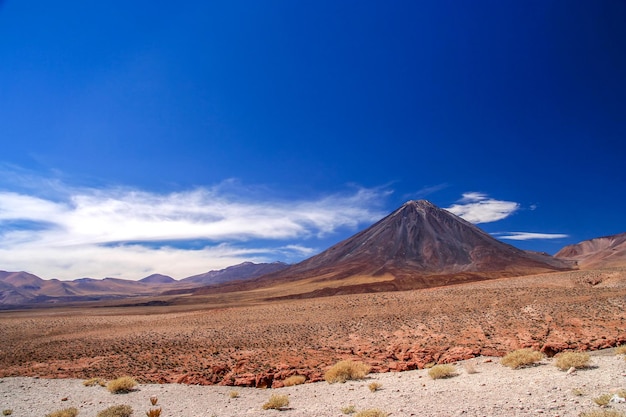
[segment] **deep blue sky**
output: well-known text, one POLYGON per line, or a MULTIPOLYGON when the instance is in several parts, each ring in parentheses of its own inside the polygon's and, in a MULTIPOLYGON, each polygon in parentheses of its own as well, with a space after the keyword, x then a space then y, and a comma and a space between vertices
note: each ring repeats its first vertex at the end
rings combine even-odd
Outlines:
POLYGON ((355 233, 410 199, 426 198, 443 208, 451 208, 502 240, 516 231, 520 240, 504 240, 521 248, 555 252, 567 243, 626 231, 626 3, 619 1, 306 1, 252 1, 168 2, 156 1, 62 2, 5 0, 0 9, 0 270, 26 270, 44 277, 121 276, 136 279, 157 271, 180 278, 246 260, 295 262, 355 233))

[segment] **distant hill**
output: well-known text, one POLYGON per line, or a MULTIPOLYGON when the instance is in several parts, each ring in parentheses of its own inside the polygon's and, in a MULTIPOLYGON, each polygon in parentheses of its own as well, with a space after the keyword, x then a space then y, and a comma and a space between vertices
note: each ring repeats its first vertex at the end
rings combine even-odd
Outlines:
POLYGON ((166 294, 188 293, 191 288, 200 287, 213 283, 221 283, 233 280, 243 280, 257 277, 266 273, 283 269, 288 265, 280 262, 255 264, 248 262, 221 270, 208 272, 178 281, 168 276, 160 274, 153 274, 137 281, 114 278, 95 279, 91 278, 81 278, 70 281, 61 281, 57 279, 46 280, 26 272, 14 272, 0 271, 0 307, 36 305, 46 305, 71 302, 94 301, 166 294))
POLYGON ((266 263, 259 263, 245 262, 240 264, 228 267, 224 269, 211 271, 182 279, 181 283, 191 283, 205 285, 210 285, 223 283, 236 280, 249 279, 258 277, 267 274, 283 270, 290 265, 282 262, 266 263))
POLYGON ((601 237, 588 240, 575 244, 567 246, 560 250, 555 256, 555 258, 567 260, 576 261, 578 265, 581 269, 614 267, 621 267, 626 266, 626 233, 622 233, 616 235, 601 237))
POLYGON ((140 280, 139 281, 139 282, 155 284, 173 284, 177 282, 175 279, 169 276, 160 274, 153 274, 151 275, 146 277, 140 280))

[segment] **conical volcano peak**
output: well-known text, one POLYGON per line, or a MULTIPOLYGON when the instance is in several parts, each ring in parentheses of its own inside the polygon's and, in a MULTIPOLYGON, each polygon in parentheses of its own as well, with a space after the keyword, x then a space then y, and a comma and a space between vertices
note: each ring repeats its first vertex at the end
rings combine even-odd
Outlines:
POLYGON ((427 200, 422 199, 420 200, 410 200, 405 203, 402 207, 421 207, 419 208, 428 207, 432 207, 430 208, 437 207, 429 201, 427 200))

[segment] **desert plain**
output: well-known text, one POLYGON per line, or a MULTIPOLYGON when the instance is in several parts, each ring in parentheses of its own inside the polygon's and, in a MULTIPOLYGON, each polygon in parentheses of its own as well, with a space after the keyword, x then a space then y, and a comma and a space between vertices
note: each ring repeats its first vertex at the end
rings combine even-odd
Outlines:
POLYGON ((479 356, 501 356, 515 349, 527 347, 543 351, 548 358, 561 351, 606 349, 626 342, 626 267, 598 270, 572 271, 490 280, 429 289, 345 295, 295 300, 267 301, 254 292, 219 294, 166 300, 170 305, 160 306, 153 302, 83 305, 1 312, 0 317, 0 377, 24 376, 46 378, 113 378, 128 374, 143 383, 172 383, 279 388, 287 377, 297 374, 305 376, 308 382, 321 381, 327 368, 342 359, 362 361, 372 366, 373 373, 403 371, 421 369, 433 363, 451 363, 479 356))

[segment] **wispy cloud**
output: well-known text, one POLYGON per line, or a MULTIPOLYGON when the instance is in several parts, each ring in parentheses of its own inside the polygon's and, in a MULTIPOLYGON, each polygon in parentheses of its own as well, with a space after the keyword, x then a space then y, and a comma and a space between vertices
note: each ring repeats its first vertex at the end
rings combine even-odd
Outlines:
POLYGON ((494 222, 508 217, 520 208, 520 204, 515 202, 509 201, 498 200, 488 197, 486 194, 477 192, 468 192, 463 194, 459 202, 445 209, 452 213, 474 224, 494 222))
POLYGON ((68 279, 83 276, 116 276, 136 279, 155 272, 181 277, 231 265, 245 260, 272 261, 280 254, 295 257, 309 255, 315 251, 302 244, 303 239, 327 236, 341 229, 356 229, 359 225, 377 220, 384 214, 381 210, 387 191, 380 189, 353 188, 342 193, 292 201, 262 198, 258 189, 249 196, 248 189, 237 193, 232 184, 216 186, 163 194, 121 187, 98 189, 61 186, 62 192, 53 198, 32 192, 0 191, 0 268, 7 270, 27 270, 49 277, 68 279), (202 241, 209 242, 200 249, 187 249, 184 242, 202 241), (275 242, 252 247, 256 241, 275 242), (157 242, 170 242, 162 246, 157 242))
POLYGON ((499 233, 494 233, 493 235, 500 239, 513 240, 517 240, 521 241, 528 240, 553 239, 567 238, 570 236, 566 234, 552 233, 544 233, 522 232, 501 232, 499 233))

